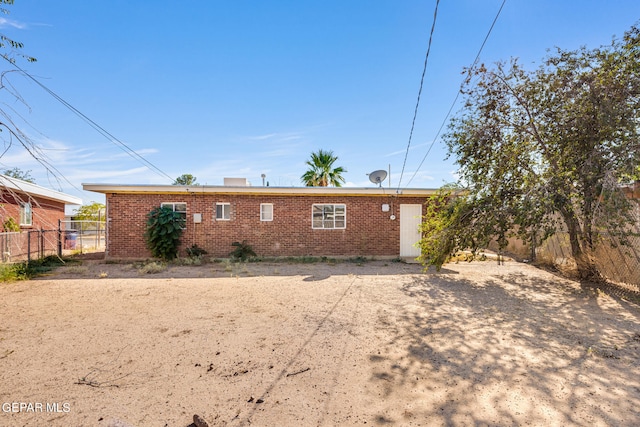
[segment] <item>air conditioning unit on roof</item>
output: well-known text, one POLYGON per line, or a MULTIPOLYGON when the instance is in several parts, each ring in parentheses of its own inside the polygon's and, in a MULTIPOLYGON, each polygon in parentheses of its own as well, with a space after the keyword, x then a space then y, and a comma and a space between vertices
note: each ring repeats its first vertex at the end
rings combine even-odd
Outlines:
POLYGON ((247 180, 246 178, 224 178, 224 186, 242 186, 240 187, 246 186, 250 186, 250 184, 247 180))

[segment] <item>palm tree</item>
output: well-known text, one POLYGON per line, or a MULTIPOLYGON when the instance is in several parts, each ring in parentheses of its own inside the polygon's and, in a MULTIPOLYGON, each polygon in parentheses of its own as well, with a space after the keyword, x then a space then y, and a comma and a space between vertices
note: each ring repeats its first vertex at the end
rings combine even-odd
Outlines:
POLYGON ((307 186, 320 186, 324 187, 329 186, 341 187, 345 180, 341 174, 348 172, 342 167, 333 168, 333 165, 338 158, 332 151, 326 151, 321 149, 316 152, 311 152, 311 158, 305 163, 310 167, 308 171, 303 174, 301 178, 302 182, 307 186))

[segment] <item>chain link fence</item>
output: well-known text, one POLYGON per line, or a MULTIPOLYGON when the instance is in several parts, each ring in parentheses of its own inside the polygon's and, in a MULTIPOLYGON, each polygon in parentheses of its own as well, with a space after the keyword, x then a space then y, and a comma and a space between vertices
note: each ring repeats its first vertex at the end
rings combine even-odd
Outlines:
POLYGON ((63 241, 63 251, 76 251, 80 253, 89 252, 96 252, 105 250, 105 221, 71 220, 61 221, 61 227, 64 231, 63 241))
MULTIPOLYGON (((636 291, 640 291, 640 204, 636 203, 633 215, 636 221, 628 227, 624 240, 610 233, 604 232, 591 254, 601 275, 608 280, 617 283, 631 285, 636 291)), ((538 262, 552 264, 560 270, 571 270, 575 269, 575 263, 571 255, 571 248, 568 233, 564 231, 559 231, 543 243, 540 247, 536 248, 536 258, 538 262)))
POLYGON ((18 232, 8 232, 0 233, 0 262, 7 263, 26 261, 43 258, 50 255, 62 256, 77 253, 96 252, 105 250, 105 221, 60 221, 58 229, 52 230, 26 230, 18 232))
POLYGON ((0 233, 0 248, 2 251, 1 259, 2 263, 9 263, 43 258, 49 255, 54 255, 58 253, 59 230, 30 230, 18 232, 10 232, 0 233))

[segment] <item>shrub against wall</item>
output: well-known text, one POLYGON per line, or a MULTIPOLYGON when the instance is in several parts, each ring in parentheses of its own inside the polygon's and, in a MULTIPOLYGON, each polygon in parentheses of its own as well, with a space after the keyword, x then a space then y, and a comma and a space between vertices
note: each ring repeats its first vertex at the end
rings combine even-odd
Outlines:
POLYGON ((204 249, 213 257, 228 257, 232 242, 247 240, 259 256, 272 257, 301 256, 398 256, 401 219, 398 212, 400 204, 424 204, 426 196, 404 196, 399 198, 394 195, 349 197, 337 195, 315 195, 293 196, 289 195, 207 194, 196 197, 191 194, 121 194, 107 193, 107 204, 109 208, 109 238, 107 258, 136 258, 152 256, 144 239, 147 215, 152 208, 165 202, 184 203, 188 206, 187 225, 182 234, 180 251, 185 250, 195 244, 204 249), (312 204, 338 204, 347 204, 347 229, 312 229, 312 204), (233 208, 231 220, 219 221, 215 219, 215 204, 220 201, 229 202, 233 208), (260 203, 269 203, 273 205, 273 221, 260 221, 260 203), (202 223, 196 223, 191 221, 191 213, 202 213, 202 223), (384 204, 389 204, 391 209, 388 213, 380 208, 384 204), (392 214, 396 215, 397 220, 389 220, 392 214))
POLYGON ((174 212, 170 207, 155 207, 147 216, 145 239, 148 248, 154 257, 160 258, 166 260, 170 260, 177 257, 180 240, 185 223, 184 219, 179 212, 174 212))
POLYGON ((3 227, 2 231, 7 232, 18 232, 20 231, 20 227, 14 218, 10 217, 4 221, 2 225, 3 227))

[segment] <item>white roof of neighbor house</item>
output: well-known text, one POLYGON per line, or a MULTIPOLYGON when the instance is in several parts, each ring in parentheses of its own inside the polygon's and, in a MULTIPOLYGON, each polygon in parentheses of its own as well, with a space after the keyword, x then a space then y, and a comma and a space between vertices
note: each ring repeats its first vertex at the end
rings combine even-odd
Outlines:
POLYGON ((46 199, 62 202, 65 204, 74 205, 82 205, 82 199, 77 197, 53 190, 25 181, 15 178, 0 174, 0 189, 5 188, 27 194, 33 196, 37 196, 46 199))
POLYGON ((188 186, 178 185, 136 185, 114 184, 102 184, 82 183, 84 190, 100 193, 129 194, 205 194, 212 193, 219 194, 224 193, 228 194, 279 195, 340 195, 363 196, 387 196, 391 195, 406 196, 429 196, 437 193, 438 189, 419 189, 413 188, 397 190, 393 188, 378 187, 366 188, 344 187, 302 187, 236 186, 192 185, 188 186))

